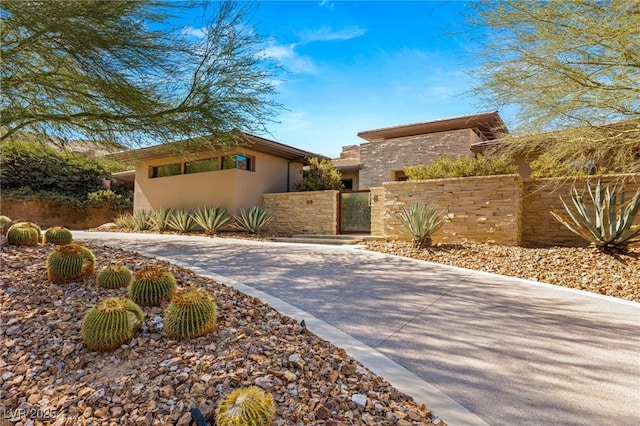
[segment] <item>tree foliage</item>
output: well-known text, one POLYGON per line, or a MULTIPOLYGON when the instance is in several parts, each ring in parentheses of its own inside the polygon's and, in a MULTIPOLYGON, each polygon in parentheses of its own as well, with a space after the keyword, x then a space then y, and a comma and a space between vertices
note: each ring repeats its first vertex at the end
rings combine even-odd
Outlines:
POLYGON ((279 107, 270 97, 274 92, 273 78, 276 69, 259 54, 261 40, 249 23, 249 8, 227 1, 220 2, 215 13, 209 14, 205 1, 175 2, 160 0, 121 0, 99 1, 59 0, 7 0, 0 3, 2 56, 0 79, 3 95, 0 105, 1 139, 8 139, 22 132, 72 139, 83 138, 132 146, 223 133, 236 129, 258 133, 264 131, 269 118, 279 107), (197 37, 176 23, 181 15, 195 14, 202 10, 206 22, 197 37))
POLYGON ((331 190, 339 190, 343 188, 343 185, 341 181, 342 177, 339 171, 336 170, 330 160, 325 159, 311 158, 307 170, 303 170, 303 177, 301 181, 297 183, 294 187, 296 191, 308 191, 331 190))
POLYGON ((640 171, 640 24, 640 3, 636 0, 622 0, 602 2, 578 0, 535 2, 507 0, 471 3, 468 15, 474 30, 473 37, 482 43, 480 68, 472 71, 471 76, 476 79, 475 93, 491 108, 516 107, 516 133, 539 135, 507 139, 507 147, 516 153, 547 152, 553 162, 571 165, 593 164, 597 168, 626 172, 640 171), (560 129, 571 129, 549 135, 541 133, 560 129), (624 124, 613 127, 605 123, 624 121, 624 124))

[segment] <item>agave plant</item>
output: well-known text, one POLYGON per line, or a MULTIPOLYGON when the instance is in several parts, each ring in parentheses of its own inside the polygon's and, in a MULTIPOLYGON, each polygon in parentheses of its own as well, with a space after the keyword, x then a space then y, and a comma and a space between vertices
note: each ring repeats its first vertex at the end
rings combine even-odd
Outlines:
POLYGON ((444 218, 441 212, 433 205, 417 204, 413 204, 408 209, 403 208, 396 216, 405 228, 407 234, 413 238, 414 248, 423 249, 431 246, 432 242, 431 238, 433 234, 439 230, 444 223, 444 218))
POLYGON ((208 234, 214 234, 216 233, 229 222, 230 218, 227 214, 224 208, 211 206, 206 206, 196 210, 192 216, 193 220, 208 234))
POLYGON ((194 220, 188 210, 176 210, 172 215, 172 217, 168 220, 168 224, 170 228, 179 232, 189 232, 193 228, 194 224, 194 220))
POLYGON ((132 217, 132 221, 134 225, 134 229, 138 231, 143 231, 151 229, 151 215, 148 211, 144 210, 139 210, 134 212, 132 217))
POLYGON ((117 217, 115 221, 117 228, 128 231, 132 231, 136 229, 136 224, 134 218, 132 214, 126 213, 128 214, 122 214, 117 217))
POLYGON ((150 216, 149 220, 152 228, 157 231, 166 231, 170 229, 170 225, 169 223, 172 217, 172 208, 160 208, 153 211, 150 216))
POLYGON ((634 225, 634 221, 640 210, 640 190, 638 190, 630 201, 625 202, 624 190, 616 187, 611 188, 607 186, 604 190, 600 180, 595 189, 595 193, 588 187, 589 194, 593 204, 596 218, 591 219, 586 203, 574 186, 571 197, 575 207, 575 211, 568 206, 561 197, 562 203, 567 213, 568 217, 552 210, 551 214, 561 223, 574 233, 580 236, 603 251, 614 249, 625 249, 630 243, 640 242, 640 224, 634 225), (618 195, 621 199, 618 205, 618 195))
POLYGON ((268 426, 272 424, 276 408, 272 395, 256 386, 252 386, 245 388, 240 388, 235 390, 221 400, 216 410, 216 425, 221 426, 249 425, 256 426, 268 426))
POLYGON ((254 234, 260 232, 272 219, 266 210, 258 206, 253 206, 247 209, 241 209, 238 215, 234 215, 235 222, 232 226, 237 229, 254 234))

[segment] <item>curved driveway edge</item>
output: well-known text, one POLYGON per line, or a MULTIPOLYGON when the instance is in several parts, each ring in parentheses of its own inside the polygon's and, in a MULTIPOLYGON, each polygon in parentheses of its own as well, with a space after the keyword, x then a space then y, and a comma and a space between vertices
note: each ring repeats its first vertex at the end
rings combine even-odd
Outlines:
POLYGON ((426 405, 451 425, 461 424, 524 425, 556 424, 567 425, 602 424, 632 425, 640 422, 640 304, 564 288, 349 248, 149 234, 76 233, 75 237, 163 258, 225 283, 247 285, 247 291, 261 291, 268 296, 257 297, 272 305, 284 301, 283 309, 295 305, 293 313, 282 312, 299 320, 304 319, 313 332, 345 349, 355 358, 405 392, 426 405), (402 367, 385 371, 372 368, 363 357, 333 338, 323 336, 312 317, 319 318, 318 326, 327 325, 366 354, 380 353, 402 367), (416 379, 417 395, 393 381, 404 370, 416 379), (443 406, 438 409, 435 398, 443 393, 449 396, 441 399, 443 406), (470 417, 453 418, 451 412, 470 417), (422 388, 422 380, 431 384, 422 388))

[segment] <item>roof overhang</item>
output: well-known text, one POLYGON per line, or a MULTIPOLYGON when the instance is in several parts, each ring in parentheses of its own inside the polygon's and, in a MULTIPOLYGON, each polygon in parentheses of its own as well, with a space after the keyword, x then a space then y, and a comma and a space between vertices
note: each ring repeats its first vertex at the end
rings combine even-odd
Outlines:
POLYGON ((457 130, 468 129, 475 131, 482 140, 492 140, 508 132, 506 126, 497 111, 491 111, 468 115, 403 125, 359 132, 358 136, 370 142, 385 140, 403 137, 457 130))
POLYGON ((230 150, 234 148, 244 148, 293 161, 300 161, 305 162, 310 158, 316 157, 322 159, 329 159, 328 157, 300 149, 271 140, 242 132, 240 138, 235 138, 233 143, 216 143, 213 137, 206 137, 179 141, 131 150, 123 151, 107 155, 107 158, 128 164, 132 164, 173 155, 184 155, 195 154, 215 149, 222 150, 230 150))

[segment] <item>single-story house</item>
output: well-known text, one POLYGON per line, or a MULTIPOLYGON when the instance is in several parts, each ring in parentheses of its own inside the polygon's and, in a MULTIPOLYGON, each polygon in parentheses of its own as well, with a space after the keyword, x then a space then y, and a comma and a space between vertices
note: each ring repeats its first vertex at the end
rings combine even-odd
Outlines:
POLYGON ((134 180, 134 211, 169 207, 177 209, 193 209, 207 205, 221 206, 230 212, 237 212, 239 209, 262 204, 262 195, 268 193, 289 192, 302 177, 301 171, 311 157, 328 158, 323 156, 243 132, 242 143, 219 147, 206 139, 181 141, 111 154, 108 158, 135 166, 135 171, 116 173, 114 177, 124 180, 134 180))
POLYGON ((471 157, 476 154, 472 149, 475 144, 480 144, 495 140, 508 131, 497 110, 468 115, 370 130, 359 132, 358 136, 368 142, 344 147, 340 157, 332 160, 334 165, 343 175, 343 182, 346 188, 356 190, 382 186, 383 182, 407 180, 403 170, 409 165, 426 165, 441 157, 471 157))

